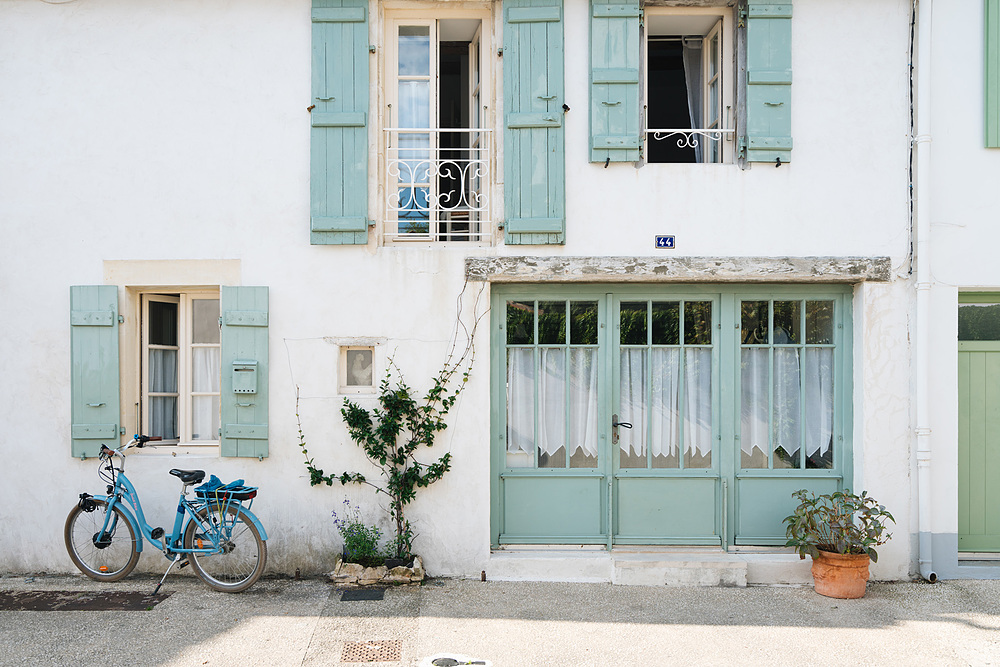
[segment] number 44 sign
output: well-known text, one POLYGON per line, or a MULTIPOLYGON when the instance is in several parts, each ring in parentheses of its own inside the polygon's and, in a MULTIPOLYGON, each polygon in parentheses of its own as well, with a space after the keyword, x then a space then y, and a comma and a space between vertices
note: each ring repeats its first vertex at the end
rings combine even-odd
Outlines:
POLYGON ((659 249, 674 249, 675 245, 675 237, 672 235, 657 235, 655 238, 655 247, 659 249))

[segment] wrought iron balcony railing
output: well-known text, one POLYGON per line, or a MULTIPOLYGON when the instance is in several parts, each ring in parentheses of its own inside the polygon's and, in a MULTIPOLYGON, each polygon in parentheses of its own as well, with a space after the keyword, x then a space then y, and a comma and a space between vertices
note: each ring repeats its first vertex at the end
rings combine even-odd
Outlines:
POLYGON ((386 163, 385 237, 389 241, 489 241, 491 232, 490 217, 491 192, 492 132, 487 129, 430 129, 388 128, 384 130, 386 163))
POLYGON ((733 140, 735 133, 735 129, 707 128, 670 128, 666 129, 646 129, 647 138, 657 141, 675 141, 677 149, 693 149, 697 157, 695 161, 703 163, 715 163, 723 161, 722 140, 733 140))

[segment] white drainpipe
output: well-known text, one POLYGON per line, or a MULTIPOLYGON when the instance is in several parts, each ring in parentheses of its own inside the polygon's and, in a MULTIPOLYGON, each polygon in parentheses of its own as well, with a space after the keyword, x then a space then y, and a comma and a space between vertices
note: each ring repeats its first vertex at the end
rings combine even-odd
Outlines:
POLYGON ((932 432, 930 426, 929 391, 929 378, 930 346, 929 342, 931 281, 930 267, 931 155, 931 66, 932 0, 917 0, 918 6, 917 18, 918 38, 916 64, 917 82, 915 150, 916 154, 915 196, 916 234, 916 418, 919 574, 932 584, 938 578, 933 569, 932 536, 931 467, 932 459, 932 432))

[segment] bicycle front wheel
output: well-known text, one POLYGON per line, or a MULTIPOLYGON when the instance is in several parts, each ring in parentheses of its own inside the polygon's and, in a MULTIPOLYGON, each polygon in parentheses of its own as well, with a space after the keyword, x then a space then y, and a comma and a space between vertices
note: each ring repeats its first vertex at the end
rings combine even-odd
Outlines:
POLYGON ((217 591, 234 593, 246 590, 260 578, 266 563, 266 542, 262 540, 256 527, 238 506, 230 506, 223 513, 218 506, 207 506, 197 512, 198 520, 189 521, 184 531, 183 542, 185 549, 209 548, 217 544, 218 550, 213 553, 189 553, 189 560, 195 573, 211 587, 217 591))
POLYGON ((86 576, 99 581, 117 581, 128 575, 136 566, 140 555, 133 526, 119 507, 115 505, 109 518, 107 501, 94 499, 94 510, 87 512, 77 506, 68 514, 64 529, 64 538, 67 550, 73 562, 86 576), (106 529, 102 532, 107 517, 106 529))

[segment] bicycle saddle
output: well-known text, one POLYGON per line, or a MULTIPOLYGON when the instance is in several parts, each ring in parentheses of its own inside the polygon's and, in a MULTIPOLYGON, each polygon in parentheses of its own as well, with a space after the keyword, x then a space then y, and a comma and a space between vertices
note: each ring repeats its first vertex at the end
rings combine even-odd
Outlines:
POLYGON ((205 477, 205 471, 201 470, 190 470, 170 469, 169 474, 177 477, 185 484, 194 484, 202 481, 205 477))

